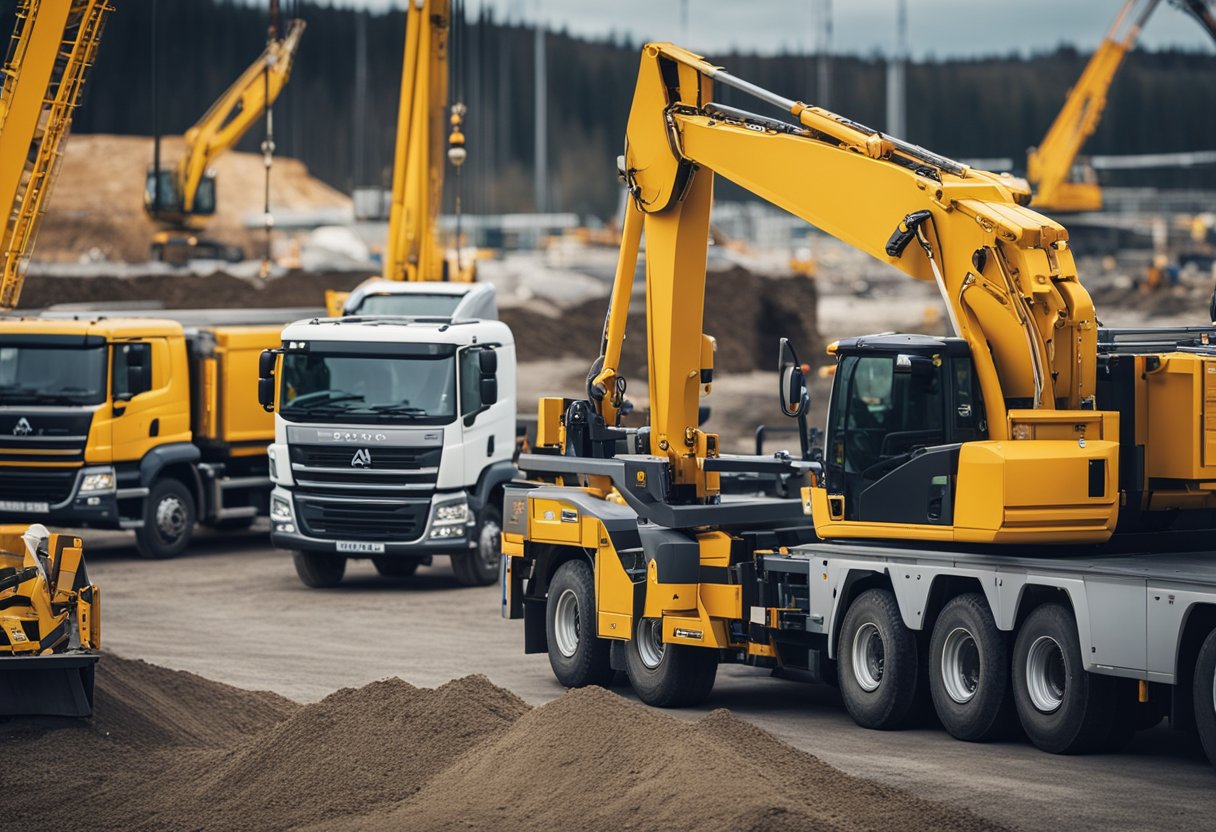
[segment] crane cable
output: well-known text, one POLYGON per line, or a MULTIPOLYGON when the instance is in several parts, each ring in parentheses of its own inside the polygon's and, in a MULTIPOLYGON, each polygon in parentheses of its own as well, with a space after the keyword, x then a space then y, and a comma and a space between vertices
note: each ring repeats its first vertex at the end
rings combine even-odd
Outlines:
POLYGON ((452 28, 449 46, 449 60, 456 90, 456 101, 452 104, 450 114, 451 131, 448 138, 448 160, 454 166, 456 179, 454 196, 456 269, 458 275, 463 271, 462 252, 462 167, 467 155, 462 127, 467 108, 464 102, 464 70, 463 63, 466 19, 463 0, 453 0, 452 15, 452 28))
MULTIPOLYGON (((272 262, 272 236, 273 220, 270 201, 271 175, 275 146, 273 134, 273 105, 271 99, 271 85, 270 80, 271 64, 269 60, 263 66, 264 95, 265 107, 265 134, 261 147, 263 153, 264 173, 264 199, 263 224, 265 235, 265 246, 264 255, 260 269, 260 276, 264 279, 269 278, 272 262)), ((268 46, 278 39, 280 28, 280 17, 279 0, 270 0, 269 9, 268 46)))

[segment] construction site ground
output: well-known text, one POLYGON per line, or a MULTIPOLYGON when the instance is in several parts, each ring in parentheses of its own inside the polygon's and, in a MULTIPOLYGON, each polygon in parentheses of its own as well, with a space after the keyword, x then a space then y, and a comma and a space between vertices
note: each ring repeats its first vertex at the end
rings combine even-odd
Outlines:
MULTIPOLYGON (((577 704, 579 733, 607 732, 608 748, 631 737, 626 726, 648 718, 642 710, 618 709, 616 698, 569 699, 551 674, 545 656, 522 654, 522 624, 499 618, 497 587, 461 588, 441 561, 407 579, 381 579, 368 562, 354 562, 342 587, 322 592, 301 586, 287 553, 269 548, 261 525, 248 535, 205 537, 184 558, 154 562, 138 559, 125 534, 92 532, 89 537, 89 573, 105 589, 106 649, 112 656, 137 658, 250 690, 272 691, 298 703, 316 703, 339 689, 395 677, 428 689, 478 673, 535 707, 561 699, 558 709, 533 711, 533 721, 555 720, 577 704)), ((969 828, 975 813, 988 824, 1027 829, 1062 827, 1078 830, 1195 828, 1207 823, 1216 807, 1209 766, 1197 746, 1164 725, 1139 735, 1127 752, 1074 758, 1046 755, 1019 739, 984 745, 957 742, 931 723, 900 732, 868 732, 853 725, 832 687, 771 679, 761 671, 723 666, 707 706, 669 713, 688 723, 720 708, 844 772, 944 804, 959 815, 941 815, 904 799, 897 819, 888 814, 890 795, 874 798, 868 822, 864 799, 840 815, 820 818, 814 828, 863 828, 882 821, 915 828, 969 828)), ((325 710, 300 713, 277 697, 236 700, 221 687, 170 680, 194 714, 180 725, 160 714, 158 731, 193 730, 212 696, 217 708, 239 710, 250 723, 280 723, 265 740, 291 748, 297 720, 312 719, 335 731, 356 730, 325 710)), ((391 686, 341 693, 327 702, 336 713, 368 710, 357 730, 376 736, 399 730, 404 756, 424 740, 421 725, 403 722, 369 700, 413 703, 408 687, 391 686)), ((353 826, 382 829, 411 822, 418 828, 464 828, 465 821, 522 820, 523 803, 540 798, 534 782, 487 808, 475 797, 467 810, 452 809, 445 822, 438 814, 382 814, 353 826)), ((865 783, 805 772, 809 757, 786 763, 776 756, 761 766, 794 766, 808 784, 800 802, 836 806, 865 783)), ((318 734, 308 755, 321 754, 334 777, 348 777, 352 801, 374 806, 375 777, 344 775, 343 750, 318 734)), ((458 703, 471 696, 510 723, 526 709, 506 693, 473 679, 455 687, 458 703)), ((690 728, 697 743, 705 731, 748 731, 744 723, 719 714, 690 728)), ((63 763, 102 774, 108 763, 90 746, 63 763)), ((786 824, 764 815, 733 818, 750 828, 808 828, 785 815, 786 824)), ((563 740, 543 734, 547 749, 536 759, 557 761, 588 750, 561 747, 563 740)), ((503 781, 503 790, 546 774, 536 761, 503 781)), ((563 818, 536 810, 525 818, 533 828, 555 828, 563 818)), ((227 767, 253 753, 240 749, 219 755, 227 767)), ((210 808, 197 822, 201 828, 226 822, 210 808)), ((326 817, 324 813, 299 815, 289 825, 305 825, 326 817)), ((509 737, 490 745, 484 754, 506 754, 509 737)), ((758 735, 750 753, 775 754, 758 735)), ((729 772, 720 771, 721 789, 738 790, 729 772)), ((570 791, 555 783, 553 801, 570 801, 570 791)), ((707 810, 690 807, 678 829, 707 810)), ((127 677, 133 668, 116 661, 112 674, 127 677)), ((672 730, 662 721, 645 725, 647 731, 672 730)), ((463 743, 483 728, 472 725, 461 735, 463 743)), ((627 683, 613 691, 631 699, 627 683)), ((689 784, 668 784, 677 795, 689 784)))

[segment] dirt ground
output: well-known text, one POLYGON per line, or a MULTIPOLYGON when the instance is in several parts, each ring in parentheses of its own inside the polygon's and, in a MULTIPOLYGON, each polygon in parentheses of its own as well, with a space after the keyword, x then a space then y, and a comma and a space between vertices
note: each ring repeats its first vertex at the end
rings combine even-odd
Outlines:
POLYGON ((566 697, 543 656, 522 654, 522 624, 500 619, 497 588, 460 589, 443 562, 406 579, 381 579, 366 562, 356 562, 336 591, 307 590, 296 579, 287 553, 270 549, 261 531, 222 539, 206 535, 188 556, 158 563, 139 560, 125 534, 90 533, 90 576, 105 588, 104 637, 110 655, 141 659, 268 695, 233 690, 113 661, 102 673, 98 718, 84 733, 56 734, 63 726, 0 726, 0 747, 18 750, 27 770, 88 778, 88 788, 59 810, 54 778, 37 777, 40 789, 5 793, 5 811, 16 829, 77 829, 96 816, 98 829, 243 828, 448 828, 848 828, 848 818, 881 820, 874 828, 975 828, 962 809, 982 817, 985 826, 1087 830, 1200 828, 1216 810, 1213 773, 1197 747, 1163 726, 1142 735, 1122 754, 1056 758, 1017 740, 982 745, 959 743, 931 724, 899 732, 866 732, 851 723, 834 689, 772 679, 754 669, 723 667, 708 705, 687 711, 659 713, 634 706, 627 687, 566 697), (455 711, 480 713, 465 735, 454 738, 426 703, 441 695, 455 711), (606 788, 591 790, 573 763, 588 760, 606 788), (948 806, 948 816, 889 791, 891 786, 948 806), (147 779, 164 795, 152 809, 137 786, 147 779), (105 765, 90 763, 117 745, 127 748, 105 765), (244 802, 239 818, 227 803, 228 793, 244 802), (392 676, 405 681, 364 687, 392 676), (474 754, 457 753, 482 738, 474 754), (758 807, 783 811, 756 815, 758 807))
MULTIPOLYGON (((61 170, 51 193, 35 250, 36 259, 75 263, 80 259, 132 262, 145 262, 156 226, 147 216, 143 206, 147 172, 153 160, 153 143, 150 137, 79 134, 66 141, 61 170)), ((206 223, 207 237, 251 251, 261 242, 261 232, 244 228, 246 216, 262 214, 264 203, 264 169, 261 154, 229 152, 216 159, 217 211, 206 223)), ((271 208, 302 210, 350 207, 350 198, 309 175, 306 167, 297 160, 280 157, 275 160, 271 174, 271 208)), ((162 147, 162 166, 174 166, 185 149, 180 138, 166 138, 162 147)))

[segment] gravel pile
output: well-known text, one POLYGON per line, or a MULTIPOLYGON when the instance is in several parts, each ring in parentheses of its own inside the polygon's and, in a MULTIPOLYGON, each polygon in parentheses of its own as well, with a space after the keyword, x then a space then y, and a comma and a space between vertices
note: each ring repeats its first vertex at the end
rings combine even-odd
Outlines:
POLYGON ((297 829, 326 830, 595 829, 745 830, 994 829, 977 816, 843 773, 722 710, 687 723, 598 688, 575 691, 536 709, 478 675, 426 690, 395 679, 337 692, 314 705, 300 706, 272 693, 239 690, 190 675, 107 655, 99 665, 97 715, 91 722, 21 718, 0 724, 0 744, 20 766, 21 781, 38 787, 5 789, 5 821, 20 829, 160 830, 297 829))

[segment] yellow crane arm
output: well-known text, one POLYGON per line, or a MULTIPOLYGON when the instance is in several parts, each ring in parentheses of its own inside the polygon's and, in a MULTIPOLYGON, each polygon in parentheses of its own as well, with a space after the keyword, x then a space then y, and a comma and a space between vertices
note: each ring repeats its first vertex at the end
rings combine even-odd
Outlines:
POLYGON ((389 226, 382 276, 390 280, 434 280, 442 265, 443 254, 439 245, 437 227, 443 189, 445 116, 448 99, 448 40, 451 24, 451 0, 423 0, 409 3, 407 9, 406 34, 398 113, 389 226))
POLYGON ((1065 228, 1024 206, 1029 194, 1008 177, 972 169, 819 108, 779 96, 737 78, 673 44, 659 43, 644 47, 627 132, 623 170, 631 192, 602 354, 590 384, 600 415, 614 425, 619 404, 619 360, 640 236, 645 234, 651 452, 671 459, 676 483, 703 483, 699 460, 715 454, 715 439, 699 431, 698 394, 712 377, 712 342, 702 332, 709 220, 714 174, 720 175, 913 278, 937 284, 957 333, 969 343, 988 410, 990 438, 1007 438, 1007 409, 1092 409, 1096 377, 1096 325, 1092 300, 1079 282, 1065 228), (797 123, 766 118, 713 103, 715 83, 725 83, 786 111, 797 123))
POLYGON ((1074 87, 1069 91, 1064 105, 1041 142, 1028 153, 1027 177, 1035 193, 1033 206, 1050 211, 1098 210, 1101 206, 1101 194, 1096 182, 1073 182, 1072 172, 1080 150, 1099 125, 1106 103, 1108 90, 1126 55, 1134 46, 1144 25, 1161 0, 1127 0, 1105 38, 1095 51, 1074 87))
POLYGON ((3 85, 0 89, 0 204, 7 211, 0 245, 3 261, 0 277, 0 309, 9 310, 17 306, 28 262, 51 188, 56 177, 63 147, 88 71, 92 66, 105 22, 112 8, 105 0, 22 0, 3 70, 3 85))
POLYGON ((264 51, 212 105, 200 120, 185 132, 186 152, 176 168, 177 191, 181 196, 182 214, 193 214, 196 195, 206 173, 220 155, 234 146, 276 100, 289 79, 291 68, 305 25, 302 20, 294 19, 289 23, 285 37, 269 41, 264 51))

